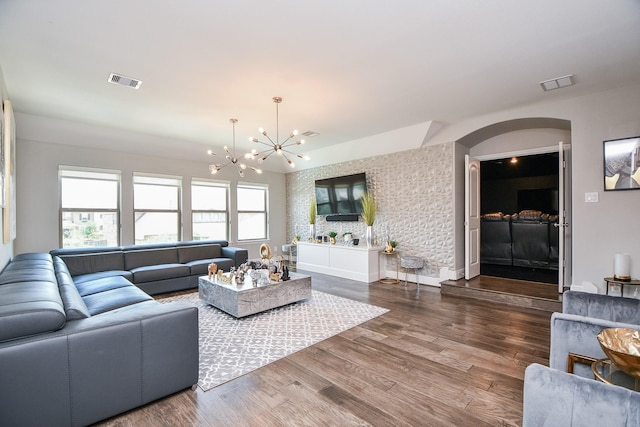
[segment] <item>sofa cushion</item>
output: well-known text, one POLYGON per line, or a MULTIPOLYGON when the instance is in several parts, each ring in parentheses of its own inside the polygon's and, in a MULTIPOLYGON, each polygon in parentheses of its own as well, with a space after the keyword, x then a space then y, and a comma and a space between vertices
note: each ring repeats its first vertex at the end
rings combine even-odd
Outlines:
POLYGON ((70 275, 67 271, 58 271, 56 275, 61 298, 63 302, 67 321, 80 319, 89 317, 89 312, 80 295, 70 275))
POLYGON ((9 283, 26 282, 39 281, 55 283, 56 281, 55 273, 51 267, 48 268, 36 267, 28 270, 18 269, 5 269, 0 275, 0 286, 9 283))
POLYGON ((130 284, 129 286, 120 288, 113 289, 89 295, 83 298, 91 316, 93 316, 123 307, 147 301, 151 301, 154 299, 138 288, 130 284))
POLYGON ((178 248, 179 263, 185 264, 192 261, 197 260, 210 260, 214 258, 221 258, 221 246, 217 244, 208 244, 210 245, 186 246, 182 246, 178 248))
POLYGON ((179 263, 178 258, 178 253, 177 248, 173 247, 174 248, 160 249, 134 250, 125 252, 125 269, 131 271, 139 267, 148 266, 152 266, 162 264, 175 264, 179 263))
POLYGON ((8 340, 58 330, 64 326, 66 318, 62 301, 56 281, 23 281, 0 286, 0 341, 8 340))
POLYGON ((125 270, 124 265, 124 254, 120 251, 115 252, 93 253, 89 254, 67 255, 62 255, 61 257, 66 264, 72 276, 76 276, 91 273, 116 270, 125 270))
POLYGON ((217 264, 218 268, 228 272, 235 264, 233 260, 226 258, 214 258, 216 259, 202 260, 197 260, 186 263, 186 264, 190 269, 190 275, 194 276, 195 275, 200 276, 208 274, 208 265, 213 262, 217 264))
POLYGON ((115 276, 111 277, 106 277, 84 282, 75 284, 79 294, 83 298, 90 295, 124 287, 133 286, 131 282, 121 276, 115 276))
POLYGON ((111 271, 107 271, 92 273, 85 274, 72 277, 77 286, 78 284, 99 279, 113 277, 122 277, 130 281, 132 280, 133 276, 131 272, 124 270, 115 270, 111 271))
POLYGON ((131 272, 133 275, 133 283, 142 283, 189 276, 190 272, 189 266, 182 264, 162 264, 156 265, 143 266, 132 269, 131 272))

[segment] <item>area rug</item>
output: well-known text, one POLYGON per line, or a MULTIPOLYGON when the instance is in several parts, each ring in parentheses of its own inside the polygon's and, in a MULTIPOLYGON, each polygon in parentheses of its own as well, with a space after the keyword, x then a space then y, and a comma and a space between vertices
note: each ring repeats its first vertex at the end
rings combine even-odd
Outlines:
POLYGON ((306 300, 239 319, 233 317, 201 301, 196 292, 162 299, 159 302, 183 301, 199 308, 200 361, 198 385, 205 391, 266 365, 383 314, 390 310, 317 291, 312 291, 312 297, 306 300))

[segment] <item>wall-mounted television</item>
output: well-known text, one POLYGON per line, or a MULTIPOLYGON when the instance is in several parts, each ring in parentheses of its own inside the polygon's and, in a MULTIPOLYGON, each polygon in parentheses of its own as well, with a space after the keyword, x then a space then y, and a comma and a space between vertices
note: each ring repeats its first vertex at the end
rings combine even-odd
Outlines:
POLYGON ((361 173, 351 175, 315 180, 315 187, 317 214, 320 215, 331 216, 333 220, 358 220, 358 216, 362 211, 361 199, 363 195, 367 190, 365 173, 361 173))

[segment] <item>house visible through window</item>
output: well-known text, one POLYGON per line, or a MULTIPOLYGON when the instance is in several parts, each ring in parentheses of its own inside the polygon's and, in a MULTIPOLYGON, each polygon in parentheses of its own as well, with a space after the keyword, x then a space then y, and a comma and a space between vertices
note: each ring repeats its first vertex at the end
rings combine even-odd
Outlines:
POLYGON ((60 244, 62 248, 77 247, 114 246, 119 245, 120 230, 120 171, 103 171, 61 166, 59 170, 60 198, 60 244))
POLYGON ((238 240, 266 239, 268 234, 267 225, 267 203, 268 189, 266 186, 243 184, 238 184, 237 189, 238 232, 238 240))
POLYGON ((133 178, 134 192, 134 228, 135 244, 140 244, 164 242, 174 242, 179 241, 181 236, 180 217, 180 200, 181 178, 164 176, 135 174, 133 178))
POLYGON ((226 183, 202 180, 193 180, 191 186, 192 214, 192 231, 194 240, 205 240, 210 239, 229 240, 228 233, 228 221, 229 213, 228 209, 229 189, 229 185, 226 183))

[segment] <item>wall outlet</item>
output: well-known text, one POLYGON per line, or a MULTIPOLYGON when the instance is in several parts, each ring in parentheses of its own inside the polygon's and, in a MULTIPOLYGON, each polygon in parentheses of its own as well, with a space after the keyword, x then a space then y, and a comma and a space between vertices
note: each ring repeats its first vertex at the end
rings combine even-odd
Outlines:
POLYGON ((590 203, 597 203, 598 201, 598 192, 588 192, 586 193, 585 194, 585 202, 590 203))

